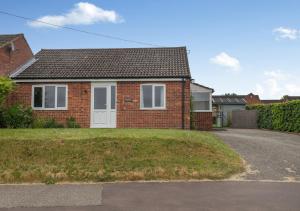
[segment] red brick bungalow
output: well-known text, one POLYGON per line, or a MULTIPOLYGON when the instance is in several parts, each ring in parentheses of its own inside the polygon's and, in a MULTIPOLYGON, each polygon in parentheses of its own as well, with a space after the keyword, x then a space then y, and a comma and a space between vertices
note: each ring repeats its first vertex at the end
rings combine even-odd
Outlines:
POLYGON ((13 71, 28 61, 33 57, 33 54, 23 34, 10 34, 8 35, 0 35, 0 76, 7 76, 13 71))
POLYGON ((10 99, 11 103, 21 103, 28 106, 32 106, 35 116, 42 118, 53 118, 62 123, 66 123, 66 118, 73 116, 82 127, 101 128, 173 128, 190 129, 190 91, 191 78, 187 56, 186 47, 174 47, 172 48, 133 48, 111 49, 58 49, 48 50, 44 49, 37 53, 33 59, 10 76, 17 82, 17 89, 10 99))

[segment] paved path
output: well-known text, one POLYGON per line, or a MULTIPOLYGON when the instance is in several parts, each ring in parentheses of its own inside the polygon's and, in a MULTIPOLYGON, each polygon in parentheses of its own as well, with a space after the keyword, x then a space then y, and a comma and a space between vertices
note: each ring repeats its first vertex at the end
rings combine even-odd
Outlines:
POLYGON ((274 211, 279 210, 299 210, 300 206, 300 183, 278 182, 225 182, 189 182, 155 183, 133 183, 107 184, 103 185, 102 200, 102 206, 53 207, 43 208, 22 208, 0 209, 2 211, 97 211, 122 210, 126 211, 141 210, 170 210, 174 211, 179 210, 229 210, 233 211, 261 210, 270 210, 274 211))
POLYGON ((228 129, 225 131, 218 131, 214 133, 219 136, 229 145, 237 151, 246 161, 250 166, 251 170, 245 175, 244 179, 257 180, 287 180, 292 181, 296 180, 300 181, 300 135, 290 134, 285 133, 261 130, 237 129, 228 129))
POLYGON ((13 207, 38 207, 61 206, 73 206, 96 205, 101 205, 101 199, 102 185, 91 184, 79 185, 75 184, 71 185, 45 185, 0 185, 0 207, 10 208, 13 207))

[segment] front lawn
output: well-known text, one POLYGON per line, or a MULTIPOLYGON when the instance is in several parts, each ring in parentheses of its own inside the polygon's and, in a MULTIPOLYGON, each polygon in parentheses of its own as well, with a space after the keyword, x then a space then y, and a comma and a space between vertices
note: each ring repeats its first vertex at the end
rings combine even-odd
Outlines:
POLYGON ((175 130, 131 129, 0 129, 0 183, 40 182, 51 183, 67 181, 94 182, 124 180, 152 180, 161 179, 165 180, 180 179, 221 179, 244 170, 242 162, 239 156, 212 133, 206 132, 175 130))

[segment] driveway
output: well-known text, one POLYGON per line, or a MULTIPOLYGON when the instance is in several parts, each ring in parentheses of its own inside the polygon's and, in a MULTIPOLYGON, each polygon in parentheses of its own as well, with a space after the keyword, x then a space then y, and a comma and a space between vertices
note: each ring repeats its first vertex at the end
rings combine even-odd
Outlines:
POLYGON ((219 131, 213 132, 217 135, 238 152, 245 160, 248 166, 247 173, 242 175, 242 179, 255 180, 269 180, 292 181, 300 181, 300 135, 269 131, 264 130, 246 129, 228 129, 225 131, 219 131))

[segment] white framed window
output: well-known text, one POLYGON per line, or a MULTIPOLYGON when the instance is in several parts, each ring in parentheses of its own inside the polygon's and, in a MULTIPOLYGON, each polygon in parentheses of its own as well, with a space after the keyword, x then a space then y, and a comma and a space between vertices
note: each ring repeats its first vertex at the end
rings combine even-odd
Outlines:
POLYGON ((212 111, 212 97, 210 92, 192 92, 192 103, 193 111, 196 112, 208 112, 212 111))
POLYGON ((142 84, 140 88, 140 108, 143 109, 165 109, 166 107, 166 88, 165 84, 142 84))
POLYGON ((67 110, 67 106, 68 92, 67 85, 59 85, 48 84, 44 85, 33 85, 32 88, 32 108, 36 110, 67 110))

